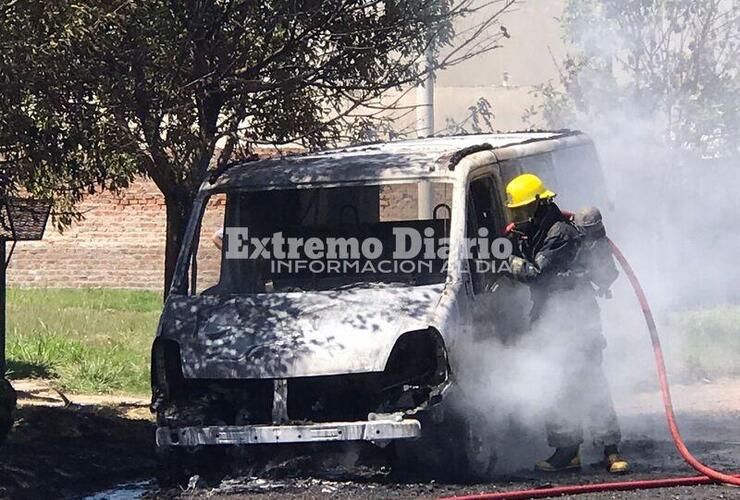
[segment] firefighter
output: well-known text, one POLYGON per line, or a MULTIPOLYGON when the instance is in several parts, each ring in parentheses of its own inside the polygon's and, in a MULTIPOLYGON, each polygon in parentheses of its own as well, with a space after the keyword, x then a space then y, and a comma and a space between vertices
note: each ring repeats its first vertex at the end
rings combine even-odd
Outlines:
MULTIPOLYGON (((600 312, 596 299, 597 291, 604 295, 618 274, 611 252, 594 270, 593 255, 600 253, 591 250, 599 245, 587 241, 586 232, 561 211, 552 199, 556 196, 536 175, 524 174, 513 179, 507 186, 508 207, 514 220, 510 234, 514 249, 509 261, 511 278, 529 285, 533 302, 530 317, 532 330, 543 331, 553 354, 560 364, 561 380, 555 396, 555 403, 548 413, 546 424, 549 445, 556 449, 550 457, 536 463, 535 470, 550 472, 581 468, 579 449, 583 439, 583 422, 588 427, 595 444, 603 446, 605 463, 611 473, 629 472, 629 463, 620 456, 618 448, 621 437, 608 383, 602 368, 602 352, 607 344, 601 332, 600 312), (593 281, 599 281, 596 290, 593 281)), ((588 223, 601 222, 599 212, 593 209, 585 214, 588 223)))

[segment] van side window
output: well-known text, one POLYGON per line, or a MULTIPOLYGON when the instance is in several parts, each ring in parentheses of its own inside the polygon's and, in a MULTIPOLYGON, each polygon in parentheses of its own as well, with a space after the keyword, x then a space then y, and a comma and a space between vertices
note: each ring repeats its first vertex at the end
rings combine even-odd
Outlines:
POLYGON ((558 178, 563 180, 562 185, 558 187, 558 197, 563 207, 573 210, 592 205, 604 207, 608 206, 608 199, 604 188, 605 182, 595 149, 591 146, 579 146, 569 148, 559 149, 552 152, 554 168, 558 178))
POLYGON ((520 166, 518 162, 514 160, 504 160, 499 162, 498 166, 503 185, 501 186, 502 190, 505 190, 505 186, 512 180, 523 172, 521 171, 520 166))
MULTIPOLYGON (((468 190, 467 230, 467 238, 474 238, 478 236, 478 230, 483 227, 489 230, 489 238, 494 238, 500 234, 505 226, 505 213, 499 197, 497 196, 495 183, 492 177, 488 176, 470 182, 468 190)), ((484 290, 486 274, 477 273, 477 267, 474 261, 477 257, 477 252, 474 250, 468 263, 474 292, 478 293, 484 290)))
POLYGON ((550 153, 531 155, 503 161, 498 165, 504 182, 504 189, 506 184, 519 174, 528 173, 534 174, 541 178, 548 187, 556 191, 559 187, 559 181, 557 173, 553 165, 552 157, 550 153))
POLYGON ((471 236, 477 234, 477 230, 482 227, 487 228, 493 234, 500 234, 501 230, 505 227, 505 213, 503 207, 497 194, 493 178, 488 176, 476 180, 470 183, 469 188, 469 197, 472 201, 474 212, 471 214, 476 224, 471 236))

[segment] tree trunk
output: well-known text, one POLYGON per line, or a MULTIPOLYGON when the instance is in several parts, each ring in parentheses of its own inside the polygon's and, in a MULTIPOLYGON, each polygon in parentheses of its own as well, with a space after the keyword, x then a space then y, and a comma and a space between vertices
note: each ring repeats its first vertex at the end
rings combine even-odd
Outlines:
POLYGON ((165 196, 166 212, 166 237, 164 271, 164 298, 167 299, 174 276, 175 269, 179 253, 183 243, 185 232, 192 208, 193 202, 190 198, 170 196, 165 196))

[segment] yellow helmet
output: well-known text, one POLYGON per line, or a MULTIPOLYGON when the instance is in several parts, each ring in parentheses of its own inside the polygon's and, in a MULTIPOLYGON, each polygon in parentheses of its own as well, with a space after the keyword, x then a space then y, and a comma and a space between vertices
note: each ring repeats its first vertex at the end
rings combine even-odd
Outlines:
POLYGON ((534 202, 539 199, 546 199, 553 198, 556 194, 546 188, 542 180, 535 175, 526 173, 516 177, 507 184, 506 191, 508 199, 507 208, 515 208, 524 206, 534 202))

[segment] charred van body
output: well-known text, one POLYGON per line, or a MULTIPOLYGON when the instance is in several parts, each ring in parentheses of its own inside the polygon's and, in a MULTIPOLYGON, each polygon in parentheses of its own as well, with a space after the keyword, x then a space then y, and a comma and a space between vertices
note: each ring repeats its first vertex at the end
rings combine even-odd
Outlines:
POLYGON ((157 414, 157 447, 164 457, 175 451, 224 446, 241 447, 305 443, 358 442, 395 450, 402 456, 421 453, 449 457, 439 468, 455 475, 486 477, 496 462, 488 430, 465 400, 476 397, 458 383, 462 372, 481 368, 461 366, 457 353, 462 347, 486 336, 510 337, 525 319, 511 314, 515 293, 494 273, 470 272, 472 256, 463 250, 467 238, 501 234, 509 219, 504 205, 506 181, 527 170, 542 175, 574 206, 594 202, 592 194, 603 182, 591 139, 577 132, 538 132, 422 139, 277 159, 268 159, 236 165, 204 183, 198 196, 152 351, 153 407, 157 414), (403 254, 413 272, 381 263, 397 260, 398 233, 421 236, 423 245, 415 255, 409 245, 403 254), (571 187, 554 179, 567 177, 567 169, 578 169, 579 183, 571 187), (446 251, 426 252, 425 238, 442 241, 446 251), (305 260, 306 266, 280 265, 305 260))

